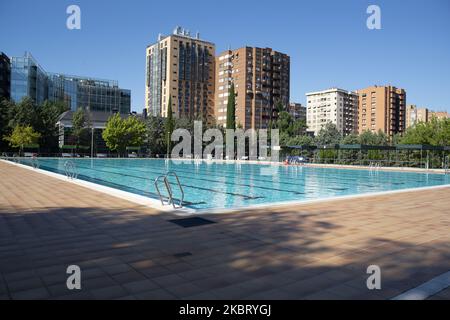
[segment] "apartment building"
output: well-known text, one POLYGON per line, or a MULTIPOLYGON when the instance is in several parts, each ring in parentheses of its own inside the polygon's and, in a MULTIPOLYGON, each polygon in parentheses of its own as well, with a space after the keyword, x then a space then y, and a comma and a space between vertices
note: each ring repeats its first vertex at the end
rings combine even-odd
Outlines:
POLYGON ((444 111, 439 111, 437 112, 431 112, 430 119, 433 117, 437 118, 438 119, 443 119, 450 118, 450 114, 448 112, 444 111))
POLYGON ((415 125, 416 123, 421 122, 428 122, 430 118, 430 113, 428 108, 419 108, 415 105, 407 105, 406 110, 406 128, 408 128, 415 125))
POLYGON ((146 78, 145 105, 148 115, 166 117, 169 99, 171 97, 173 115, 177 117, 185 117, 196 118, 203 117, 213 121, 214 109, 214 67, 215 45, 210 42, 201 40, 198 33, 193 37, 188 30, 177 27, 172 35, 166 36, 160 35, 156 43, 147 47, 146 52, 146 78))
POLYGON ((280 102, 286 110, 289 104, 290 86, 290 57, 286 54, 268 48, 245 47, 234 50, 227 50, 216 57, 215 93, 214 104, 215 117, 218 125, 226 126, 228 96, 230 87, 234 82, 236 101, 236 124, 244 129, 252 128, 256 129, 268 127, 270 121, 276 117, 276 107, 280 102))
POLYGON ((406 93, 404 89, 393 87, 395 86, 371 86, 357 91, 359 96, 359 132, 361 133, 367 130, 374 132, 378 132, 380 130, 392 138, 395 134, 404 132, 406 127, 406 93))
POLYGON ((331 89, 315 92, 306 93, 307 100, 306 115, 308 131, 313 132, 316 136, 322 128, 329 122, 335 124, 338 130, 345 136, 358 131, 358 96, 356 93, 337 88, 331 88, 331 89))
POLYGON ((306 121, 306 107, 299 103, 291 102, 288 106, 287 112, 292 116, 294 120, 302 120, 306 121))

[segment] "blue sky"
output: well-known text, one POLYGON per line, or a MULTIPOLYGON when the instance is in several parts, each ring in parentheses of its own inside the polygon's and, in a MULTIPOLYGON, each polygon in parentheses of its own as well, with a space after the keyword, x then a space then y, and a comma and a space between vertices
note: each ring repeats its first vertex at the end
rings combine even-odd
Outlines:
POLYGON ((324 0, 304 1, 270 0, 185 1, 91 0, 80 1, 72 0, 0 0, 0 50, 11 56, 22 55, 24 51, 30 51, 47 71, 119 80, 120 86, 132 90, 132 110, 141 111, 144 106, 145 62, 145 49, 147 45, 155 42, 159 33, 169 34, 177 24, 194 32, 199 31, 202 38, 215 43, 217 52, 246 45, 263 47, 267 46, 291 55, 291 101, 305 103, 305 92, 335 87, 352 90, 375 84, 390 84, 407 89, 407 102, 437 110, 450 110, 450 0, 391 0, 387 1, 345 0, 338 1, 324 0), (366 9, 371 3, 381 6, 382 30, 369 30, 366 26, 366 9), (80 5, 81 11, 81 30, 67 30, 66 25, 66 7, 72 4, 80 5))

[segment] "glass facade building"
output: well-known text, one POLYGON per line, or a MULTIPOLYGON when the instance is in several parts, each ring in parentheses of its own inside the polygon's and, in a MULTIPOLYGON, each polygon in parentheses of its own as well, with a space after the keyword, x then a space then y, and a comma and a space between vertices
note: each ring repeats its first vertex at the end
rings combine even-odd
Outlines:
POLYGON ((24 97, 30 97, 38 104, 42 104, 45 100, 54 101, 63 101, 71 111, 75 111, 79 108, 88 108, 93 111, 128 114, 131 110, 131 91, 126 89, 119 88, 118 81, 92 78, 45 72, 44 70, 28 52, 22 57, 13 57, 11 64, 11 97, 13 101, 17 102, 21 101, 24 97))
POLYGON ((20 101, 25 97, 30 97, 38 104, 40 104, 47 100, 48 92, 48 78, 46 73, 42 67, 38 64, 31 54, 27 52, 23 57, 12 57, 11 62, 11 99, 16 102, 20 101))
POLYGON ((130 112, 131 98, 131 91, 119 88, 117 81, 97 79, 84 77, 55 74, 49 74, 49 100, 56 101, 64 101, 70 110, 74 111, 81 107, 96 111, 112 113, 119 112, 123 114, 130 112))

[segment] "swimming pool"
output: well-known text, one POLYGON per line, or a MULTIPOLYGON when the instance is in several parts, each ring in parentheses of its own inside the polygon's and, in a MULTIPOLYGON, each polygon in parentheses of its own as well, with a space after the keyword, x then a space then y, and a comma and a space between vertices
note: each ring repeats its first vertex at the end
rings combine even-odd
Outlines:
MULTIPOLYGON (((371 193, 450 184, 450 175, 391 171, 378 171, 311 167, 253 164, 247 163, 169 160, 159 159, 70 159, 76 164, 79 179, 156 199, 160 199, 154 185, 155 178, 169 171, 176 171, 185 192, 185 207, 194 209, 229 208, 293 201, 301 201, 371 193)), ((65 175, 64 164, 68 159, 46 158, 39 158, 40 169, 65 175)), ((178 190, 174 185, 173 189, 175 198, 181 197, 178 190)), ((31 165, 31 160, 22 160, 22 164, 31 165)))

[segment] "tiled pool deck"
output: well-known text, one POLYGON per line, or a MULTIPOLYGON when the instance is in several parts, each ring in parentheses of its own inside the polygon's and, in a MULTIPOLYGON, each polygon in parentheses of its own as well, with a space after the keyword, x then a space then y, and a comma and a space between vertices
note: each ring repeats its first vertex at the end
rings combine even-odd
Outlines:
MULTIPOLYGON (((168 221, 179 217, 152 209, 6 163, 0 161, 0 299, 390 299, 450 270, 450 188, 387 195, 312 204, 260 209, 246 212, 202 216, 218 223, 188 228, 183 228, 168 221), (82 290, 70 292, 66 287, 66 267, 72 264, 80 265, 82 272, 82 290), (370 265, 380 265, 382 290, 368 290, 366 286, 366 268, 370 265)), ((450 288, 435 294, 431 299, 450 299, 450 288)))

